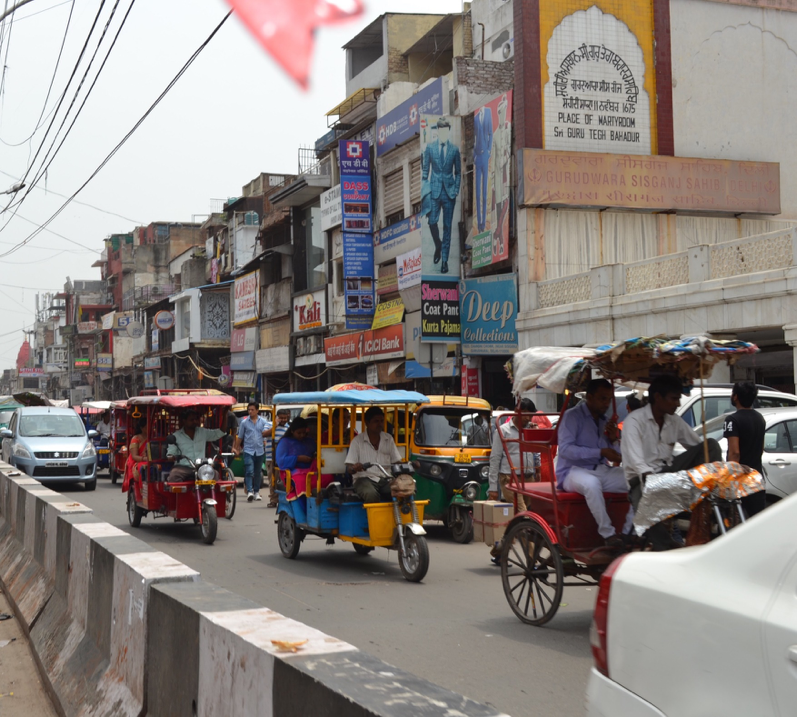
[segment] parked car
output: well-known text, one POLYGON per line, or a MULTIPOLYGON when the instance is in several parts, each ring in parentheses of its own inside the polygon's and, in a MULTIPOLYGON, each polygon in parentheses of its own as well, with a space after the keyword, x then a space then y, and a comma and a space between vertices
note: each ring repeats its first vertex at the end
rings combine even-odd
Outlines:
POLYGON ((97 431, 87 431, 79 416, 70 408, 45 407, 24 407, 16 409, 11 418, 8 428, 0 430, 3 460, 42 482, 83 482, 86 490, 94 490, 96 486, 96 474, 97 454, 91 438, 97 435, 97 431))
POLYGON ((590 637, 594 661, 587 690, 587 717, 703 717, 716 714, 725 717, 775 717, 795 714, 797 699, 797 623, 795 617, 795 587, 797 583, 797 496, 791 496, 706 545, 661 553, 631 553, 616 560, 601 577, 590 637))
MULTIPOLYGON (((732 384, 712 384, 704 386, 703 391, 706 421, 736 410, 731 402, 732 384)), ((683 396, 676 414, 681 416, 690 426, 695 427, 702 425, 703 415, 701 404, 701 394, 699 386, 695 386, 688 395, 683 396)), ((789 394, 764 386, 759 386, 759 393, 753 408, 797 407, 797 395, 789 394)), ((629 396, 635 393, 641 398, 647 395, 647 391, 636 391, 625 388, 618 388, 615 392, 616 409, 619 420, 621 424, 627 415, 626 401, 629 396)), ((577 397, 583 400, 585 392, 578 392, 577 397)))

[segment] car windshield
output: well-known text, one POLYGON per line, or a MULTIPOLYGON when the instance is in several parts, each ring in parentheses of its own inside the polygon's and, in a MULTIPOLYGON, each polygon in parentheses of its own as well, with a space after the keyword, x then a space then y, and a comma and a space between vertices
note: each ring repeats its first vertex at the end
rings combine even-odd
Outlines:
POLYGON ((0 427, 8 426, 13 415, 13 411, 2 411, 0 414, 0 427))
POLYGON ((28 437, 78 437, 86 435, 83 425, 78 415, 54 414, 36 414, 21 416, 19 431, 20 435, 28 437))
POLYGON ((416 428, 416 444, 424 446, 453 447, 487 447, 491 446, 490 433, 490 414, 486 412, 477 413, 467 408, 460 409, 447 407, 425 409, 419 413, 416 428))

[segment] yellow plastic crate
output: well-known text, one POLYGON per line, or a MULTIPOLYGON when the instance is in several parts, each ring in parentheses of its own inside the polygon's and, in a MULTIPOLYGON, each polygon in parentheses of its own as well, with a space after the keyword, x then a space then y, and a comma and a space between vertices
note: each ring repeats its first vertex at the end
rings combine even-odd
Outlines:
MULTIPOLYGON (((392 501, 382 503, 373 503, 364 505, 367 512, 370 537, 371 542, 378 545, 392 545, 395 526, 392 501)), ((419 521, 422 525, 424 509, 429 500, 415 501, 417 509, 419 521)), ((401 514, 402 523, 411 523, 413 519, 412 512, 405 514, 401 514)))

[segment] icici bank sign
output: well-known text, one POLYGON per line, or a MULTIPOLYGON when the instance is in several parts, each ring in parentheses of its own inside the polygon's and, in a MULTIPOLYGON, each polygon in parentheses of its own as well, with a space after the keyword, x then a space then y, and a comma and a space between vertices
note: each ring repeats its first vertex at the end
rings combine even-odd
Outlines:
POLYGON ((326 289, 319 289, 319 290, 293 298, 293 320, 294 332, 300 332, 320 328, 326 325, 326 289))
POLYGON ((404 357, 404 324, 398 324, 375 330, 368 330, 324 339, 326 365, 336 365, 384 360, 404 357))

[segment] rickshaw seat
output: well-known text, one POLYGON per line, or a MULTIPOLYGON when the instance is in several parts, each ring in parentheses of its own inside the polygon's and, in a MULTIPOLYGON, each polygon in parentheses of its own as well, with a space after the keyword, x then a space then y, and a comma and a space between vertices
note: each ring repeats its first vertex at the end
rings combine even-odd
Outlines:
MULTIPOLYGON (((529 482, 523 484, 524 491, 529 492, 544 499, 550 499, 554 484, 550 482, 529 482)), ((558 502, 565 503, 585 503, 585 499, 583 495, 575 492, 567 492, 562 490, 556 489, 556 497, 558 502)), ((604 498, 614 500, 627 498, 627 493, 614 493, 604 492, 604 498)))
POLYGON ((325 474, 332 474, 336 475, 346 473, 345 459, 348 452, 344 449, 339 449, 332 447, 325 447, 321 449, 321 456, 322 472, 325 474))
POLYGON ((168 445, 165 439, 150 439, 147 443, 147 450, 150 463, 151 462, 158 462, 167 460, 167 453, 168 445))

